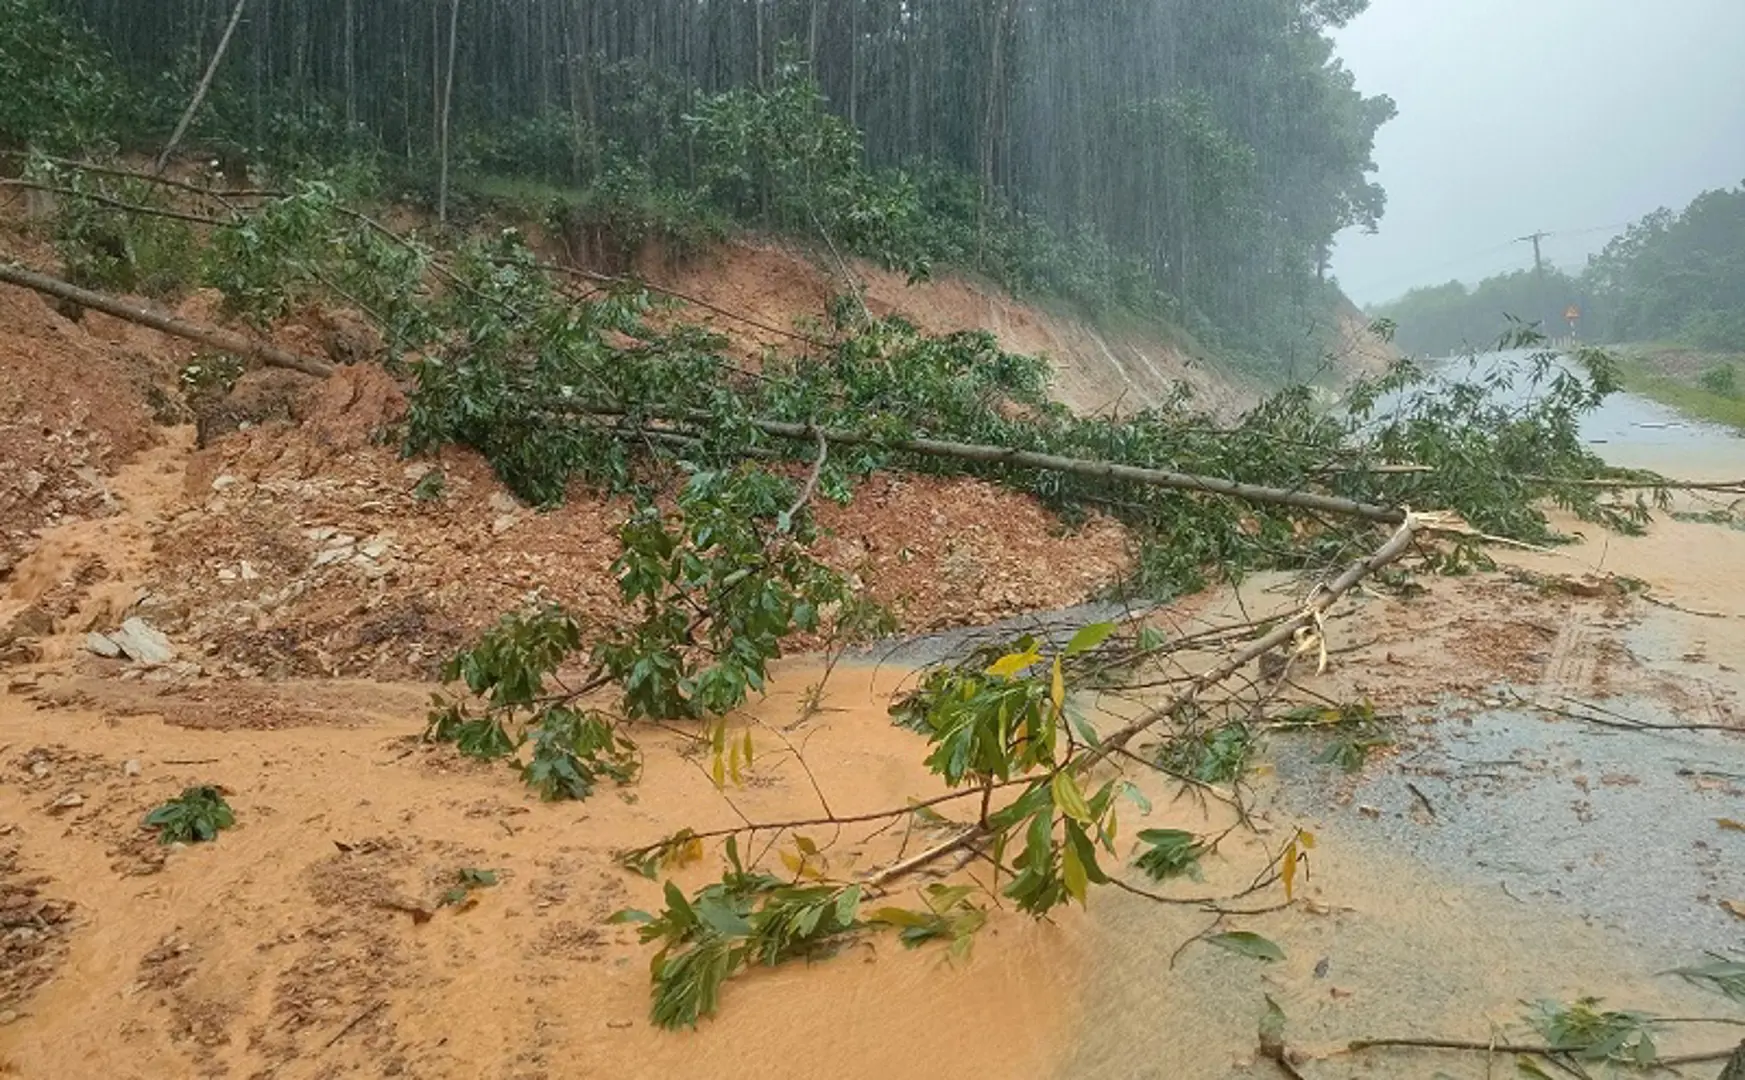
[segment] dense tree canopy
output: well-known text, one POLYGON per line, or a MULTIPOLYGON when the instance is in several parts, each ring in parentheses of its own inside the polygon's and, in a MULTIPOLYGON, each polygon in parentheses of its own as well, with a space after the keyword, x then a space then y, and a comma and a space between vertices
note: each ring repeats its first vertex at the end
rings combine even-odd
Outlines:
MULTIPOLYGON (((1374 226, 1385 198, 1369 177, 1374 132, 1394 114, 1387 97, 1364 97, 1334 55, 1327 32, 1363 10, 1367 0, 249 0, 195 137, 235 142, 262 155, 327 155, 341 141, 427 175, 439 149, 451 43, 455 171, 464 177, 508 176, 649 199, 665 214, 699 206, 787 229, 849 232, 847 246, 905 264, 952 261, 988 271, 1009 285, 1141 308, 1160 307, 1198 332, 1285 363, 1313 359, 1336 292, 1324 278, 1332 237, 1346 226, 1374 226)), ((128 133, 163 141, 231 16, 234 0, 6 0, 78 17, 144 90, 129 97, 128 133)))
POLYGON ((1410 353, 1438 356, 1490 349, 1497 343, 1509 318, 1543 326, 1549 334, 1562 332, 1561 314, 1572 304, 1582 309, 1584 328, 1592 323, 1582 280, 1548 266, 1542 273, 1524 269, 1490 277, 1471 287, 1459 281, 1413 289, 1395 301, 1376 307, 1372 313, 1396 323, 1395 342, 1410 353))
POLYGON ((1663 208, 1636 222, 1591 259, 1584 279, 1604 312, 1603 332, 1611 341, 1672 341, 1704 349, 1745 351, 1745 184, 1736 189, 1709 191, 1699 196, 1679 214, 1663 208))
POLYGON ((1412 290, 1397 300, 1377 307, 1373 313, 1397 322, 1397 340, 1408 351, 1441 355, 1494 343, 1505 316, 1543 324, 1553 333, 1562 331, 1561 314, 1570 304, 1581 309, 1580 336, 1595 342, 1664 342, 1719 351, 1745 351, 1745 187, 1706 192, 1679 212, 1661 208, 1632 224, 1594 256, 1579 276, 1548 268, 1541 274, 1526 269, 1488 278, 1471 288, 1458 281, 1412 290))

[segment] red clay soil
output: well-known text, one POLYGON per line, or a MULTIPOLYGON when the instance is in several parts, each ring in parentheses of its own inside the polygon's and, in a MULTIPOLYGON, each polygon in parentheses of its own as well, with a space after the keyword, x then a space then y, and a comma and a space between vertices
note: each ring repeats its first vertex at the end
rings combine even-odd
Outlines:
POLYGON ((35 531, 71 516, 102 514, 109 508, 103 476, 154 439, 150 402, 160 385, 166 364, 159 356, 138 353, 107 341, 56 312, 45 300, 33 294, 7 289, 0 290, 0 577, 33 543, 35 531))
MULTIPOLYGON (((377 437, 404 408, 397 387, 379 368, 359 366, 314 387, 300 424, 267 424, 225 437, 190 460, 184 494, 189 508, 169 523, 158 545, 145 610, 173 638, 201 643, 210 669, 238 674, 428 676, 447 655, 504 611, 529 602, 560 601, 598 626, 623 619, 609 566, 619 551, 614 532, 632 510, 628 502, 577 489, 559 509, 537 513, 517 504, 475 453, 452 449, 429 461, 405 462, 377 437), (419 501, 412 491, 433 466, 444 470, 443 496, 419 501)), ((1126 560, 1126 532, 1104 518, 1071 532, 1032 499, 977 481, 888 476, 869 481, 846 507, 821 501, 819 557, 855 578, 911 630, 959 625, 1078 601, 1116 577, 1126 560)))

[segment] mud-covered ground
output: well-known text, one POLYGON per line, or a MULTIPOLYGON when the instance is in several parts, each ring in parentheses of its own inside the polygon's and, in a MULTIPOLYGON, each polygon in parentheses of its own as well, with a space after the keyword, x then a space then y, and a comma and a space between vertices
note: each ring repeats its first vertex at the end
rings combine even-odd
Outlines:
MULTIPOLYGON (((967 962, 873 936, 822 962, 759 973, 729 985, 721 1016, 694 1033, 662 1034, 646 1024, 648 951, 610 912, 659 905, 659 887, 612 865, 612 851, 692 827, 882 809, 934 792, 918 737, 890 726, 884 705, 934 647, 838 666, 816 711, 800 706, 824 672, 804 656, 782 663, 773 693, 746 713, 762 749, 740 785, 719 793, 680 735, 644 731, 645 778, 582 803, 541 805, 512 774, 418 742, 436 663, 503 611, 535 595, 567 601, 595 622, 617 618, 608 567, 623 506, 586 496, 549 515, 518 507, 470 455, 406 463, 379 436, 404 404, 380 373, 355 368, 321 386, 251 375, 203 449, 175 378, 191 356, 138 329, 88 313, 77 323, 31 296, 0 295, 0 1075, 31 1077, 842 1077, 1268 1077, 1278 1066, 1256 1058, 1256 1024, 1267 994, 1281 1005, 1302 1076, 1488 1076, 1514 1067, 1479 1056, 1336 1052, 1351 1037, 1411 1034, 1483 1039, 1516 1023, 1523 998, 1603 995, 1610 1006, 1741 1020, 1745 1009, 1656 972, 1741 945, 1745 835, 1718 822, 1744 819, 1745 534, 1725 525, 1662 520, 1645 539, 1598 535, 1555 555, 1510 553, 1516 572, 1427 580, 1422 595, 1357 595, 1328 619, 1329 671, 1299 675, 1303 700, 1372 701, 1393 739, 1353 775, 1316 762, 1322 740, 1274 731, 1250 780, 1251 824, 1230 834, 1182 896, 1240 891, 1298 826, 1319 835, 1296 905, 1218 922, 1267 935, 1286 955, 1267 965, 1195 942, 1214 914, 1107 891, 1043 924, 997 909, 967 962), (140 824, 144 813, 191 784, 221 784, 239 819, 215 844, 165 848, 140 824), (176 656, 152 667, 92 655, 87 632, 109 632, 134 615, 165 633, 176 656), (462 905, 439 904, 464 868, 496 873, 462 905), (1594 723, 1618 716, 1715 729, 1641 734, 1594 723), (413 495, 432 466, 445 472, 441 498, 413 495)), ((910 632, 973 625, 1082 602, 1117 575, 1128 556, 1125 533, 1104 519, 1069 530, 1031 500, 976 482, 888 477, 866 486, 848 507, 823 506, 820 553, 898 611, 910 632)), ((1211 592, 1150 615, 1174 634, 1301 602, 1302 582, 1259 577, 1240 596, 1211 592)), ((923 827, 819 833, 844 875, 928 842, 923 827)), ((1138 775, 1156 809, 1122 826, 1221 829, 1230 811, 1138 775)), ((1736 1041, 1736 1028, 1690 1023, 1667 1032, 1668 1049, 1701 1051, 1736 1041)), ((315 352, 332 329, 312 315, 285 338, 315 352)), ((1085 704, 1107 720, 1146 704, 1110 698, 1085 704)), ((679 876, 690 887, 710 874, 713 854, 679 876)), ((1276 886, 1242 905, 1277 908, 1276 886)))

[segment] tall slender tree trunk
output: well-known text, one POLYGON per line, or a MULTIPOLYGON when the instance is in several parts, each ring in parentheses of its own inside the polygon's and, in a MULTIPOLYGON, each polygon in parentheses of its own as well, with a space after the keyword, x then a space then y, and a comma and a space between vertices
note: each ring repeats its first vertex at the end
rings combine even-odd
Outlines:
POLYGON ((188 106, 182 115, 173 133, 156 160, 154 171, 159 174, 163 172, 171 155, 185 134, 206 98, 219 66, 228 48, 243 13, 247 0, 237 0, 221 38, 188 106))
MULTIPOLYGON (((850 69, 848 110, 850 126, 859 128, 859 101, 861 85, 861 58, 859 24, 860 3, 856 0, 850 3, 850 69)), ((865 141, 870 144, 870 139, 865 141)))
POLYGON ((345 90, 345 117, 348 133, 357 123, 356 69, 355 64, 355 0, 346 0, 344 11, 343 46, 343 75, 345 90))
POLYGON ((457 44, 460 0, 452 0, 450 16, 449 36, 445 82, 442 97, 440 121, 440 163, 438 205, 439 225, 446 225, 450 162, 449 139, 457 44))
POLYGON ((571 89, 573 120, 576 129, 572 151, 572 178, 578 185, 582 181, 583 153, 593 175, 598 176, 602 166, 597 109, 593 83, 591 32, 592 0, 573 0, 571 7, 571 89))
POLYGON ((430 70, 431 76, 430 147, 435 153, 441 145, 442 83, 440 15, 440 0, 431 0, 430 70))

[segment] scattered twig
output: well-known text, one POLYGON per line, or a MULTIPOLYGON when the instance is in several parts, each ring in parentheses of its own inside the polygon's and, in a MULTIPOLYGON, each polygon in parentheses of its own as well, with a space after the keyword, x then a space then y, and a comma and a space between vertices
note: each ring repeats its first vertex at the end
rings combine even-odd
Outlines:
POLYGON ((1584 712, 1548 704, 1512 692, 1515 699, 1521 704, 1547 713, 1612 729, 1631 731, 1718 731, 1738 734, 1745 733, 1745 729, 1734 725, 1704 722, 1656 723, 1635 719, 1596 704, 1569 697, 1564 699, 1593 712, 1584 712), (1593 713, 1604 713, 1604 717, 1593 713))
POLYGON ((384 1009, 388 1003, 386 999, 380 999, 357 1015, 325 1043, 324 1050, 332 1047, 367 1019, 384 1009))
POLYGON ((1437 814, 1435 808, 1424 792, 1413 783, 1407 781, 1405 786, 1421 805, 1432 819, 1437 819, 1437 814))
MULTIPOLYGON (((1391 1037, 1353 1040, 1346 1046, 1348 1051, 1355 1052, 1376 1048, 1396 1047, 1518 1054, 1554 1059, 1569 1052, 1567 1048, 1560 1048, 1542 1044, 1520 1044, 1426 1037, 1391 1037)), ((1656 1057, 1653 1067, 1662 1068, 1727 1060, 1735 1051, 1730 1048, 1725 1050, 1656 1057)))

